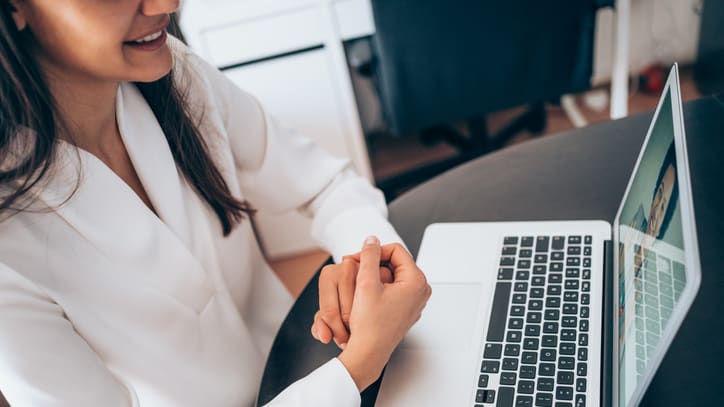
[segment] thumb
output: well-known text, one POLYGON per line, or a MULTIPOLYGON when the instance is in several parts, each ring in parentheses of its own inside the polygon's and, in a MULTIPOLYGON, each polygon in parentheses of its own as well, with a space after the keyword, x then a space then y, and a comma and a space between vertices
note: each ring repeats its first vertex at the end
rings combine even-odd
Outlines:
POLYGON ((380 277, 380 270, 381 248, 378 237, 371 236, 366 239, 360 254, 360 264, 357 276, 357 282, 358 286, 380 289, 382 288, 382 283, 380 277))

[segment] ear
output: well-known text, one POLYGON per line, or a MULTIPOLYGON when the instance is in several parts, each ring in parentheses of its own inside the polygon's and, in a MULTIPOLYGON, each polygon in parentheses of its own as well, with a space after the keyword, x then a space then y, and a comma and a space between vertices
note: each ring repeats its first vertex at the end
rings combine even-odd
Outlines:
POLYGON ((10 7, 12 16, 18 31, 23 31, 27 26, 27 21, 24 13, 21 7, 19 7, 19 0, 10 0, 10 7))

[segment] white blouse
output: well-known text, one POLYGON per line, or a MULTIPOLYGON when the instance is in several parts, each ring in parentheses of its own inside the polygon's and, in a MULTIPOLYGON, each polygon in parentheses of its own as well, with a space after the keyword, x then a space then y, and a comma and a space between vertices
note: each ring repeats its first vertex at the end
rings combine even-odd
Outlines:
MULTIPOLYGON (((197 195, 177 169, 166 140, 152 111, 134 84, 122 83, 117 93, 117 121, 127 151, 158 216, 152 212, 124 182, 95 156, 62 142, 58 144, 58 165, 39 191, 31 210, 0 218, 0 265, 0 390, 13 406, 246 406, 254 404, 264 365, 275 334, 293 301, 264 259, 247 218, 226 238, 216 215, 197 195)), ((353 173, 348 160, 332 157, 305 138, 276 125, 251 97, 171 37, 177 82, 188 89, 190 106, 211 153, 232 193, 259 211, 281 212, 297 208, 313 217, 311 235, 337 258, 359 250, 366 235, 377 234, 384 243, 401 240, 386 219, 384 197, 363 178, 353 173)), ((269 404, 275 406, 358 406, 359 394, 345 367, 334 359, 291 386, 269 404)))

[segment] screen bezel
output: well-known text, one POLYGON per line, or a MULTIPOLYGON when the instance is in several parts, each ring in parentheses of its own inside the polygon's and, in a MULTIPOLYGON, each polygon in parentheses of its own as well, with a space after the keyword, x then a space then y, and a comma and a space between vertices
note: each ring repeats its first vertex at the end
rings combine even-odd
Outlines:
POLYGON ((686 147, 682 105, 679 86, 678 65, 674 64, 668 78, 627 186, 613 224, 613 266, 613 299, 612 303, 613 321, 613 362, 612 401, 614 406, 620 406, 619 381, 619 317, 618 313, 619 293, 619 229, 621 215, 653 130, 660 113, 667 92, 670 92, 674 135, 675 151, 677 163, 677 180, 679 187, 679 199, 680 203, 687 283, 671 315, 669 324, 661 336, 653 357, 649 359, 647 368, 630 399, 628 405, 635 406, 640 402, 673 339, 696 296, 701 282, 701 272, 689 170, 688 156, 686 147))

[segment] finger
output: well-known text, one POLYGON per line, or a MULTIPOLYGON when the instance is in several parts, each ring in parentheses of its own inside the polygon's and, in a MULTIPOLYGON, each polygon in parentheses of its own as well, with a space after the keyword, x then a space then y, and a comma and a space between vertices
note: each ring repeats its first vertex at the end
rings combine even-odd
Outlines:
MULTIPOLYGON (((411 255, 403 245, 399 243, 386 244, 388 245, 381 246, 381 253, 380 257, 381 261, 390 263, 393 269, 398 266, 404 264, 414 263, 414 260, 411 255)), ((345 256, 345 257, 353 259, 359 262, 361 259, 361 252, 357 253, 345 256)))
POLYGON ((352 259, 344 258, 342 262, 342 275, 339 280, 338 289, 341 319, 347 328, 349 328, 349 320, 351 313, 356 283, 356 279, 358 268, 358 263, 352 259))
POLYGON ((380 264, 381 248, 378 238, 374 236, 371 236, 366 239, 360 255, 360 264, 357 276, 357 284, 365 287, 381 289, 382 287, 382 283, 380 277, 380 264))
MULTIPOLYGON (((331 276, 325 275, 323 279, 320 275, 319 284, 319 290, 320 312, 321 320, 325 322, 327 326, 331 329, 332 335, 337 342, 342 343, 347 343, 349 334, 341 319, 337 285, 337 280, 331 276)), ((340 272, 339 267, 325 267, 322 271, 324 274, 340 272)))
POLYGON ((394 281, 394 277, 393 273, 391 269, 385 266, 381 266, 380 269, 380 277, 382 282, 388 284, 392 283, 394 281))
POLYGON ((315 315, 315 321, 312 328, 313 331, 316 335, 317 340, 325 344, 329 343, 332 339, 332 334, 331 330, 327 325, 321 318, 319 310, 315 315))

